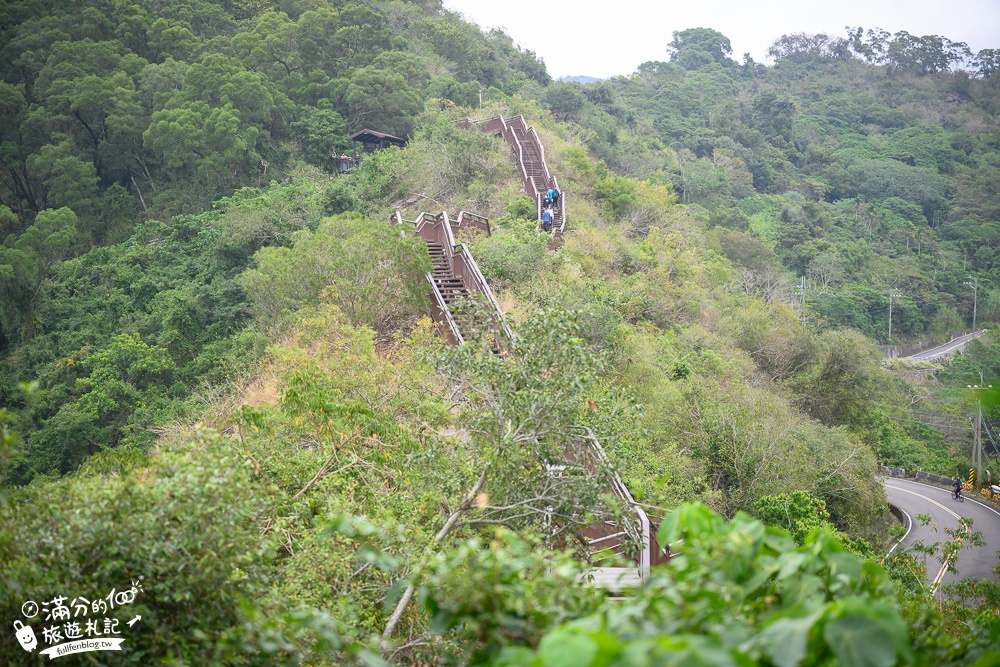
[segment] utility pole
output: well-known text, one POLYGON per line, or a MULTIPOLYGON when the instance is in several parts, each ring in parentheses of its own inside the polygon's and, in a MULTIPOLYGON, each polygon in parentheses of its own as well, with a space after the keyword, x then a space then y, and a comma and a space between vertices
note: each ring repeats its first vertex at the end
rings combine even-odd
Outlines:
POLYGON ((973 282, 964 282, 965 285, 972 287, 974 295, 974 307, 972 327, 972 331, 976 332, 977 304, 978 282, 978 277, 968 277, 973 282))
POLYGON ((807 285, 805 276, 800 277, 800 286, 796 289, 795 294, 800 297, 800 305, 804 306, 806 299, 806 291, 811 287, 807 285))
POLYGON ((802 276, 800 279, 800 286, 793 288, 793 295, 800 296, 800 321, 804 322, 805 314, 804 306, 806 301, 806 296, 807 290, 811 288, 806 282, 806 277, 802 276))
POLYGON ((983 374, 980 370, 981 385, 967 385, 968 388, 976 391, 977 401, 977 414, 974 431, 974 441, 971 462, 971 466, 975 471, 975 489, 977 492, 981 485, 982 469, 982 447, 981 430, 982 420, 981 391, 984 389, 992 389, 992 385, 983 385, 983 374))
POLYGON ((892 331, 892 308, 893 302, 895 298, 902 295, 898 292, 897 292, 890 288, 889 293, 889 305, 888 328, 888 337, 891 341, 892 331))
POLYGON ((482 90, 480 87, 479 92, 479 110, 482 111, 482 90))

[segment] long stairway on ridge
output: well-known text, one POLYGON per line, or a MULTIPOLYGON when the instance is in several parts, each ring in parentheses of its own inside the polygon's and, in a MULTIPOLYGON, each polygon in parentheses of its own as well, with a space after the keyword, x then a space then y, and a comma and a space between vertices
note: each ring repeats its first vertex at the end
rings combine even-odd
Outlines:
POLYGON ((536 201, 539 221, 542 213, 541 204, 546 192, 550 189, 560 190, 561 195, 557 205, 553 207, 553 217, 552 230, 555 236, 561 236, 565 231, 565 193, 559 188, 558 181, 550 172, 545 161, 544 148, 534 128, 528 126, 522 114, 509 119, 501 115, 481 121, 466 121, 462 124, 466 128, 475 127, 485 132, 498 134, 511 145, 520 168, 522 183, 526 194, 536 201))
MULTIPOLYGON (((439 216, 421 212, 416 220, 404 220, 398 210, 390 220, 404 231, 412 222, 414 231, 427 245, 432 267, 426 277, 432 288, 432 316, 446 339, 452 344, 461 345, 486 333, 492 333, 487 343, 495 353, 504 355, 514 336, 503 320, 503 313, 488 284, 464 243, 455 244, 454 231, 466 230, 490 234, 489 220, 463 212, 453 221, 444 211, 439 216)), ((641 585, 648 575, 650 567, 667 561, 670 553, 657 544, 655 527, 617 475, 613 473, 608 491, 632 511, 616 517, 605 508, 594 512, 594 521, 582 529, 578 537, 582 540, 593 568, 587 578, 596 586, 615 593, 641 585)), ((542 199, 549 188, 558 189, 557 181, 549 172, 544 159, 544 150, 534 129, 527 126, 522 115, 509 120, 500 116, 478 123, 467 122, 466 126, 500 134, 512 146, 520 169, 525 192, 536 200, 540 215, 542 199)), ((589 429, 584 429, 576 443, 576 452, 565 463, 546 466, 549 473, 555 475, 565 474, 572 468, 590 475, 609 469, 610 465, 599 441, 589 429)), ((558 237, 565 229, 565 195, 554 209, 553 233, 558 237)))

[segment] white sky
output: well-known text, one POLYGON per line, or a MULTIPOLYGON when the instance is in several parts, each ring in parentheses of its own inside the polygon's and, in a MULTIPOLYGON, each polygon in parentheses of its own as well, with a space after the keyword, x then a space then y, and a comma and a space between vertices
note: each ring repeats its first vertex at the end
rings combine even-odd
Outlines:
POLYGON ((667 60, 666 48, 674 31, 697 27, 713 28, 730 39, 737 62, 748 51, 756 61, 764 61, 768 46, 780 35, 799 32, 824 33, 839 37, 846 35, 845 26, 880 27, 892 33, 904 30, 916 35, 934 34, 967 43, 973 52, 986 48, 1000 48, 1000 0, 710 0, 681 0, 677 2, 646 0, 442 0, 445 7, 486 28, 503 27, 517 43, 542 57, 551 76, 586 75, 602 78, 631 73, 644 61, 667 60))

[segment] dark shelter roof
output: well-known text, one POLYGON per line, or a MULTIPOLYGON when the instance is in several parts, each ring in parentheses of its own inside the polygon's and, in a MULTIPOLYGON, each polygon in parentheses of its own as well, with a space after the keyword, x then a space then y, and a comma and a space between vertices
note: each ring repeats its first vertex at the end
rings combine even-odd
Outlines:
POLYGON ((391 135, 368 129, 364 129, 353 134, 348 138, 354 141, 359 141, 365 144, 373 144, 378 145, 380 149, 386 145, 393 145, 401 147, 405 146, 406 142, 404 139, 391 135))

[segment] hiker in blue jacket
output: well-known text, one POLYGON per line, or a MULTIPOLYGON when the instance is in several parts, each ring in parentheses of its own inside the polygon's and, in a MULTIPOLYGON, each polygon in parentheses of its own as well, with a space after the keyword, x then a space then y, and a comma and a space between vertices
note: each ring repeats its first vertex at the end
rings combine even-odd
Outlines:
POLYGON ((542 230, 550 233, 553 218, 551 208, 547 208, 543 211, 541 220, 542 222, 542 230))

